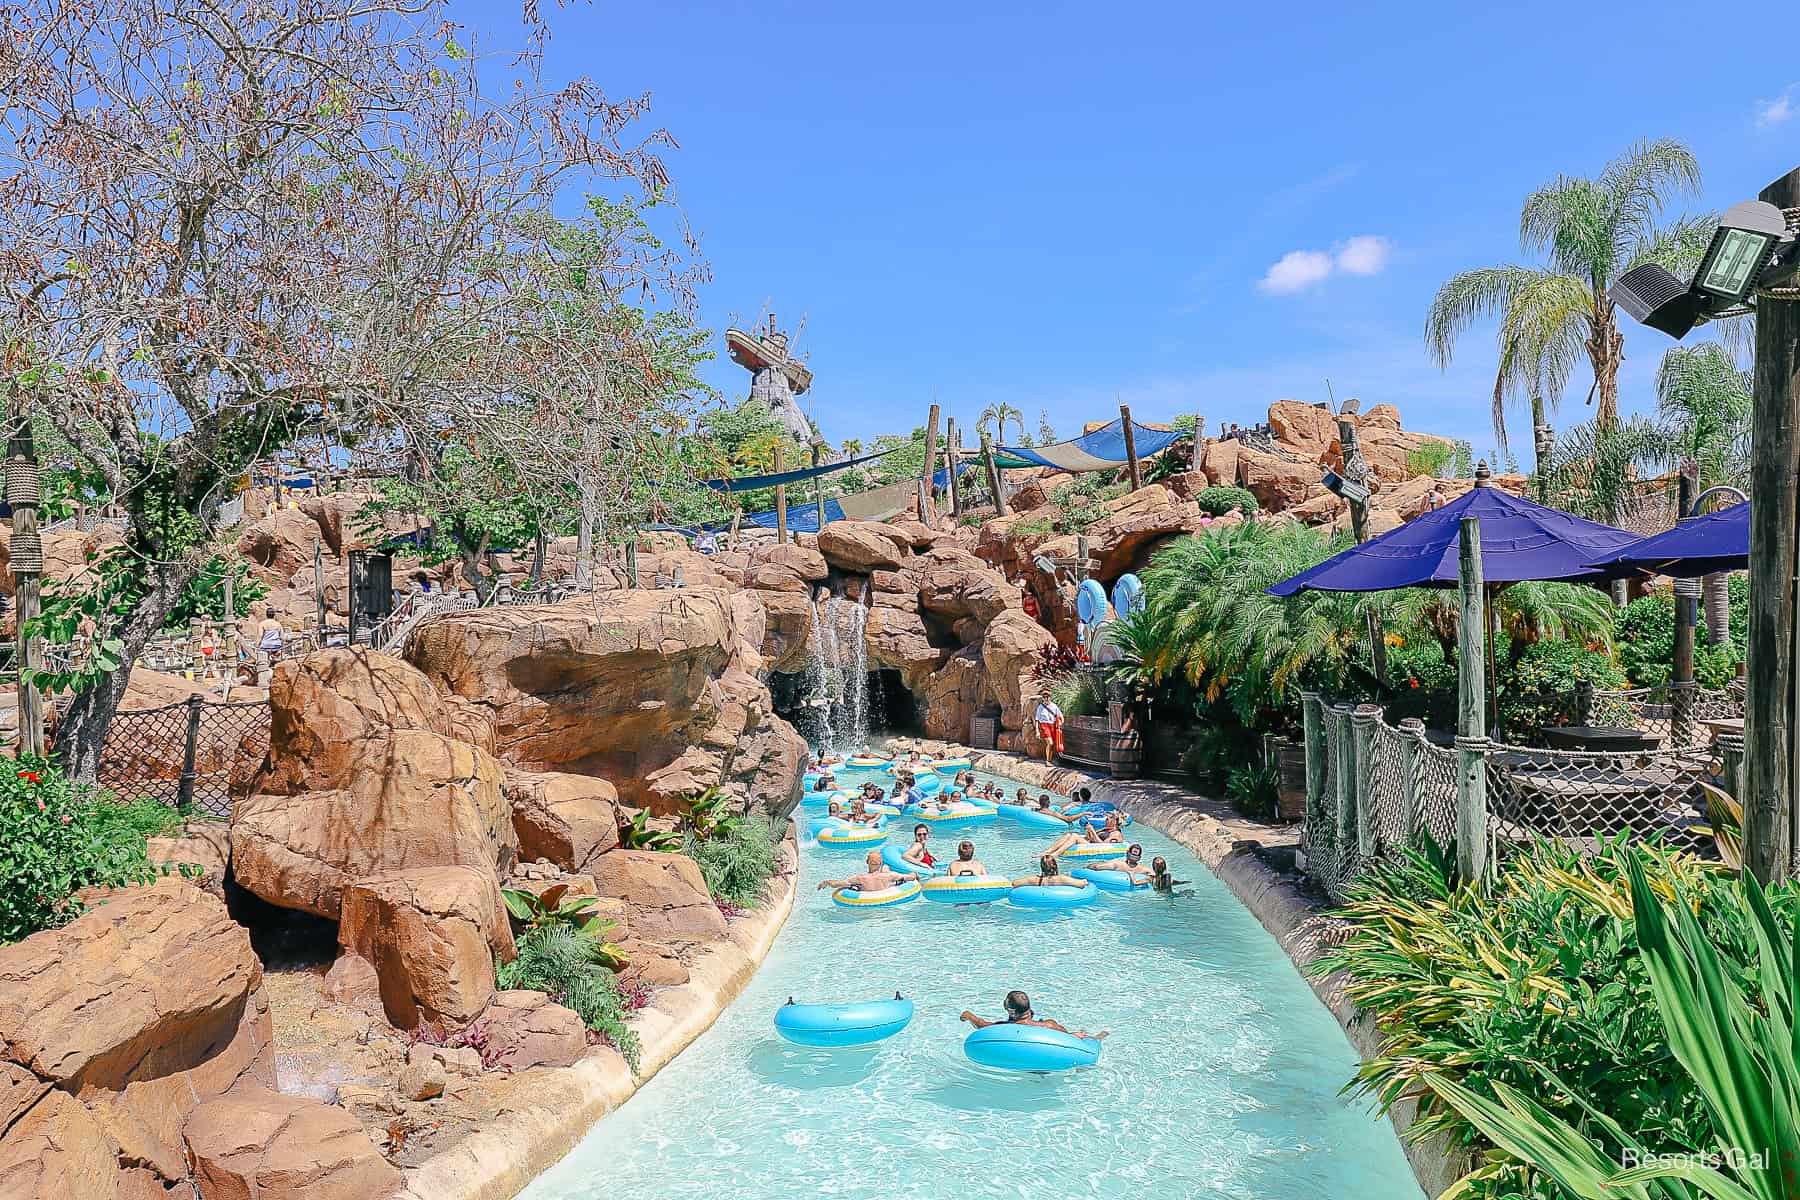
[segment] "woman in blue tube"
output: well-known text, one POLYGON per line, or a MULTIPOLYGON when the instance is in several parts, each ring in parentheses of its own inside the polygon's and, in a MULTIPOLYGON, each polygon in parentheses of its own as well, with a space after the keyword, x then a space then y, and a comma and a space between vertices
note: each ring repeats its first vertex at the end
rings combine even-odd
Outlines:
POLYGON ((1046 853, 1040 857, 1039 865, 1040 871, 1039 875, 1020 878, 1012 881, 1014 887, 1037 886, 1061 886, 1077 888, 1085 888, 1093 886, 1085 881, 1060 873, 1059 865, 1054 855, 1046 853))
POLYGON ((989 1020, 978 1016, 971 1011, 966 1010, 960 1014, 960 1019, 979 1029, 999 1024, 1015 1024, 1047 1028, 1079 1038, 1098 1040, 1109 1037, 1109 1031, 1103 1030, 1097 1033, 1070 1030, 1055 1020, 1036 1018, 1028 995, 1021 990, 1014 989, 1007 994, 1003 1002, 1005 1016, 1002 1021, 989 1020))

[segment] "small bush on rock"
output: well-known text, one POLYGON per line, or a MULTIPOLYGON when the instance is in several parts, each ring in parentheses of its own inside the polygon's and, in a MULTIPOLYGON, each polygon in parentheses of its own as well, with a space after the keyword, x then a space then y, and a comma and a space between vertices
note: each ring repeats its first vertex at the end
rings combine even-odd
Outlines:
POLYGON ((1194 496, 1194 502, 1203 513, 1216 517, 1234 510, 1244 514, 1258 512, 1259 504, 1255 496, 1247 489, 1235 486, 1212 486, 1201 490, 1194 496))
POLYGON ((47 760, 27 758, 0 767, 0 943, 9 943, 73 919, 82 909, 69 898, 78 889, 92 885, 115 886, 146 882, 160 873, 145 856, 145 839, 178 825, 182 818, 171 809, 147 800, 123 805, 97 797, 91 789, 75 785, 47 760))
POLYGON ((497 967, 498 986, 508 990, 535 990, 547 993, 552 999, 576 1012, 588 1027, 621 1053, 634 1073, 639 1069, 641 1048, 637 1033, 626 1024, 627 1006, 615 976, 596 954, 598 943, 565 924, 550 924, 531 929, 517 940, 517 957, 497 967))
POLYGON ((765 815, 750 815, 734 819, 719 836, 702 838, 690 832, 681 850, 699 866, 710 894, 720 903, 742 909, 756 906, 766 884, 778 868, 777 839, 773 825, 765 815))

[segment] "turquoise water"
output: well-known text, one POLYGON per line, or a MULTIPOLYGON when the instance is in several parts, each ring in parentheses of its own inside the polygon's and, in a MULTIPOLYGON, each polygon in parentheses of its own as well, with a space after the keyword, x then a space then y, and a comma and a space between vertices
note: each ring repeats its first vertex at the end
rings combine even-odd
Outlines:
MULTIPOLYGON (((1142 825, 1127 831, 1189 883, 1185 895, 1113 894, 1082 910, 1042 915, 1000 904, 956 909, 922 900, 875 912, 839 910, 815 884, 857 870, 863 851, 803 845, 797 904, 764 966, 719 1022, 522 1194, 528 1200, 836 1197, 845 1200, 1224 1196, 1278 1200, 1417 1200, 1421 1195, 1389 1125, 1336 1093, 1356 1064, 1342 1033, 1271 938, 1190 852, 1142 825), (1111 1030, 1097 1067, 1060 1075, 1009 1074, 976 1067, 961 1054, 963 1008, 997 1019, 1006 990, 1027 989, 1038 1013, 1075 1028, 1111 1030), (772 1030, 772 1013, 789 998, 817 1002, 888 997, 897 989, 918 1002, 914 1022, 896 1037, 868 1049, 814 1050, 786 1044, 772 1030)), ((967 835, 989 868, 1023 876, 1053 834, 1005 822, 932 835, 940 861, 967 835)), ((911 822, 890 822, 900 838, 911 822)))

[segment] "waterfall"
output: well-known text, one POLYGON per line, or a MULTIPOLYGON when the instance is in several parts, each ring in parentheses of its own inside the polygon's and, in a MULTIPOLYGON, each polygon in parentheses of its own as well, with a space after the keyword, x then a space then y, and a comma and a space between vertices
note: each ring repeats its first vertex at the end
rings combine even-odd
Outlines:
POLYGON ((865 634, 871 601, 866 592, 860 602, 821 591, 811 599, 806 705, 816 714, 814 738, 822 748, 853 752, 868 741, 872 725, 881 721, 871 702, 865 634))
POLYGON ((836 738, 833 726, 830 687, 831 669, 836 656, 836 640, 828 608, 822 617, 819 602, 815 597, 810 604, 810 631, 807 673, 808 691, 805 703, 816 715, 814 739, 822 750, 835 748, 836 738))

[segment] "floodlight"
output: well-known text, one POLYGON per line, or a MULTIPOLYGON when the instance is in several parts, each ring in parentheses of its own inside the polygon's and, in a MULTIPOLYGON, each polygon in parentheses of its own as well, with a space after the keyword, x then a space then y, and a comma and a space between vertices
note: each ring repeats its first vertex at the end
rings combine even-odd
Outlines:
POLYGON ((1330 492, 1351 503, 1358 504, 1366 503, 1372 495, 1371 489, 1364 484, 1349 479, 1328 468, 1322 474, 1321 482, 1330 492))
POLYGON ((1794 244, 1783 210, 1764 201, 1747 201, 1734 206, 1722 216, 1697 271, 1687 283, 1659 264, 1644 264, 1625 273, 1608 288, 1607 296, 1640 323, 1680 339, 1700 322, 1737 311, 1777 257, 1777 248, 1785 242, 1790 252, 1794 244))

